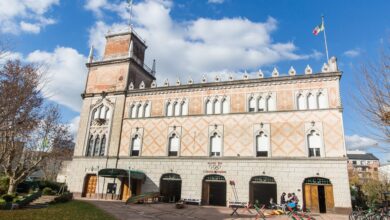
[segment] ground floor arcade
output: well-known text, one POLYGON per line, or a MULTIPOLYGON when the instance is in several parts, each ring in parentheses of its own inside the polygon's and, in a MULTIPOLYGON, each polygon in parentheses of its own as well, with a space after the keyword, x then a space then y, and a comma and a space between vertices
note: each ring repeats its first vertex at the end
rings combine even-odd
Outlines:
POLYGON ((174 202, 180 199, 185 199, 199 202, 206 205, 226 206, 231 202, 248 202, 252 203, 256 201, 263 204, 268 204, 271 198, 278 203, 282 192, 293 192, 298 196, 301 205, 308 207, 314 212, 347 212, 351 206, 346 164, 345 160, 322 160, 296 159, 282 160, 224 159, 220 160, 202 159, 162 158, 158 159, 150 158, 128 158, 119 160, 116 170, 121 170, 121 175, 102 174, 102 170, 108 170, 113 168, 105 168, 102 164, 106 164, 110 167, 110 161, 103 161, 96 159, 75 158, 71 163, 72 169, 80 171, 70 175, 68 182, 70 190, 74 192, 76 196, 82 196, 103 199, 126 199, 130 196, 148 192, 159 192, 162 202, 174 202))

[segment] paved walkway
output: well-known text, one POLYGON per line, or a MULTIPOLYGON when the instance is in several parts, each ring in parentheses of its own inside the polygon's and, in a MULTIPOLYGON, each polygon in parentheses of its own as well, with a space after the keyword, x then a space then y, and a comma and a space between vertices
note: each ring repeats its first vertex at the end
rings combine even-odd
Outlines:
MULTIPOLYGON (((231 217, 230 214, 232 212, 230 208, 222 207, 188 205, 183 209, 176 209, 174 204, 159 203, 157 204, 132 204, 126 205, 122 202, 112 201, 104 201, 84 200, 93 204, 111 214, 119 220, 147 220, 151 219, 172 220, 194 219, 201 220, 238 219, 255 219, 255 214, 251 214, 243 209, 238 209, 239 216, 235 216, 231 217)), ((317 220, 347 220, 349 216, 330 214, 313 214, 312 216, 317 220)), ((288 216, 271 216, 266 219, 279 220, 287 220, 288 216)), ((256 213, 253 209, 251 213, 256 213)))

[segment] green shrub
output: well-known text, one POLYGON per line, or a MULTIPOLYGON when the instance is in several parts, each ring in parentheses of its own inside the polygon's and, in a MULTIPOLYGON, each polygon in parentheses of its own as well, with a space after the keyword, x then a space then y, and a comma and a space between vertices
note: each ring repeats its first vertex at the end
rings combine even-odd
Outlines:
POLYGON ((54 203, 64 203, 72 200, 73 198, 73 194, 68 192, 65 192, 65 193, 59 196, 54 199, 54 203))
POLYGON ((58 192, 60 189, 62 185, 62 183, 55 182, 51 181, 39 181, 38 184, 39 188, 42 190, 47 187, 51 188, 53 190, 58 192))
POLYGON ((55 191, 49 187, 45 187, 42 191, 42 194, 45 195, 55 195, 55 191))
POLYGON ((5 194, 8 190, 9 182, 9 178, 8 178, 4 176, 0 176, 0 195, 5 194))
POLYGON ((8 202, 12 202, 15 197, 15 195, 10 194, 6 194, 2 196, 2 198, 5 202, 10 203, 8 202))

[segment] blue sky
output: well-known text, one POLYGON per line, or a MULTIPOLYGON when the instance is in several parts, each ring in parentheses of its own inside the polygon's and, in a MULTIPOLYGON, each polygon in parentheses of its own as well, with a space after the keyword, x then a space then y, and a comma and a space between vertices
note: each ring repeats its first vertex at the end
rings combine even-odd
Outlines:
MULTIPOLYGON (((356 93, 356 80, 359 80, 359 66, 364 62, 376 60, 381 47, 390 41, 390 2, 385 0, 371 1, 332 1, 246 0, 179 0, 175 1, 161 0, 134 0, 132 21, 137 31, 146 41, 149 47, 146 61, 150 66, 152 58, 157 60, 157 76, 159 84, 168 77, 172 83, 179 77, 184 82, 191 76, 197 82, 204 73, 210 77, 220 73, 224 77, 233 72, 236 78, 245 71, 254 74, 260 68, 268 75, 275 66, 282 73, 286 74, 291 65, 301 74, 308 63, 315 71, 319 71, 326 59, 324 49, 323 35, 313 36, 312 29, 321 22, 321 14, 325 14, 325 24, 328 41, 329 54, 338 58, 340 68, 343 72, 341 91, 344 109, 344 125, 348 148, 372 151, 384 161, 390 159, 390 153, 378 147, 371 147, 377 142, 358 113, 351 97, 356 93)), ((92 43, 96 48, 95 54, 98 59, 104 47, 104 34, 111 29, 116 30, 124 27, 128 21, 128 13, 125 0, 41 0, 37 1, 23 0, 0 0, 0 38, 11 42, 10 55, 29 62, 44 63, 48 68, 50 83, 45 93, 49 102, 60 103, 64 122, 71 123, 73 131, 77 128, 78 118, 81 101, 80 94, 83 90, 86 75, 85 62, 92 43)), ((390 146, 379 142, 380 147, 386 148, 390 146)))

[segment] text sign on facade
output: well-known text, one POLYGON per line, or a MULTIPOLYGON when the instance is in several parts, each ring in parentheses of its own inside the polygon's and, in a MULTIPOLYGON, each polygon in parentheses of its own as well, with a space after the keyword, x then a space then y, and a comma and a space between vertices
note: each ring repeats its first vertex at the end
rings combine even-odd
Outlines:
POLYGON ((222 170, 222 162, 208 162, 208 170, 205 170, 202 172, 207 173, 226 173, 226 171, 222 170))

